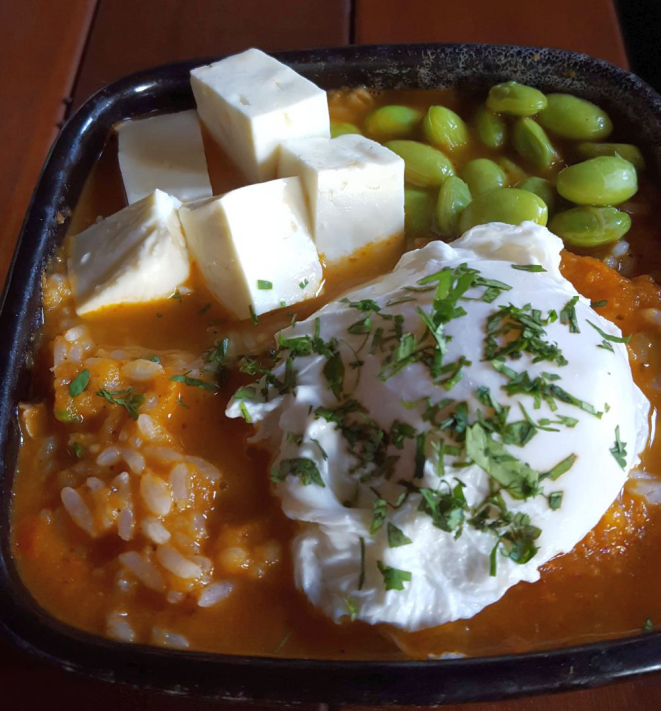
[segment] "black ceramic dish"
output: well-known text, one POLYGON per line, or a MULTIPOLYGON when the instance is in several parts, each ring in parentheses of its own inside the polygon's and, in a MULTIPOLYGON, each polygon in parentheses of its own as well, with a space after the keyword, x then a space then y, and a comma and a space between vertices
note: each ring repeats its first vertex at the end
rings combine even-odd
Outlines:
MULTIPOLYGON (((59 622, 38 607, 20 581, 11 556, 9 528, 10 495, 19 439, 15 405, 29 396, 31 343, 41 320, 40 274, 55 247, 60 244, 88 173, 98 157, 115 122, 126 117, 191 108, 193 104, 188 78, 190 68, 205 62, 199 60, 163 67, 137 74, 108 87, 91 98, 66 125, 50 153, 33 198, 14 257, 3 298, 0 329, 0 429, 0 614, 5 631, 23 648, 65 668, 97 678, 155 688, 177 694, 192 694, 222 699, 265 700, 273 702, 325 702, 331 704, 435 704, 506 697, 587 687, 661 669, 661 633, 642 634, 632 638, 538 653, 485 658, 383 663, 310 661, 217 655, 124 645, 80 632, 59 622)), ((379 88, 428 88, 451 86, 485 91, 494 82, 512 78, 548 90, 564 90, 596 101, 613 115, 617 125, 627 128, 655 162, 657 173, 661 173, 661 98, 639 79, 623 70, 589 57, 557 50, 481 45, 421 45, 357 47, 284 53, 277 56, 326 89, 363 85, 379 88)))

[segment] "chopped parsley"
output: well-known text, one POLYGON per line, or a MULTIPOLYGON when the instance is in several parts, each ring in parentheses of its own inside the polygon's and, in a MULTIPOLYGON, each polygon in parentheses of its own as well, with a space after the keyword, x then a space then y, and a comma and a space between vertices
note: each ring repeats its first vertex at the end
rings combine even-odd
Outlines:
POLYGON ((179 395, 176 402, 179 406, 185 409, 189 409, 189 405, 186 404, 182 399, 180 395, 179 395))
POLYGON ((273 289, 273 284, 271 281, 258 279, 260 280, 257 280, 257 288, 260 290, 269 290, 273 289))
POLYGON ((383 577, 386 591, 393 590, 403 591, 405 587, 404 582, 411 581, 412 575, 410 572, 394 568, 384 564, 382 561, 377 561, 377 566, 383 577))
POLYGON ((282 482, 287 476, 291 475, 299 478, 305 487, 312 484, 326 488, 318 468, 315 462, 308 458, 293 458, 280 461, 278 466, 273 468, 271 474, 271 480, 274 482, 282 482))
POLYGON ((591 305, 592 309, 605 307, 608 303, 608 301, 606 300, 600 300, 596 301, 591 301, 591 305))
POLYGON ((381 498, 375 498, 372 503, 373 510, 372 515, 372 520, 370 528, 370 535, 374 535, 383 525, 385 523, 387 502, 381 498))
POLYGON ((553 510, 557 510, 561 507, 563 496, 563 492, 552 492, 548 497, 549 507, 553 510))
POLYGON ((78 374, 74 380, 70 383, 69 388, 69 394, 73 397, 75 397, 82 393, 87 387, 89 383, 90 377, 90 372, 88 369, 84 369, 81 373, 78 374))
POLYGON ((527 265, 521 265, 511 264, 512 268, 516 270, 525 271, 535 273, 546 272, 546 269, 540 265, 535 264, 527 265))
POLYGON ((309 282, 310 281, 306 278, 300 282, 299 283, 299 287, 302 291, 303 290, 308 286, 309 282))
POLYGON ((97 391, 96 395, 103 398, 111 404, 118 405, 125 408, 130 417, 136 421, 138 418, 138 410, 145 398, 144 394, 137 393, 133 392, 133 388, 129 388, 121 391, 110 392, 105 389, 101 389, 97 391))
POLYGON ((539 474, 528 465, 510 454, 501 443, 495 441, 479 423, 475 423, 466 430, 466 455, 505 489, 515 499, 526 499, 538 493, 539 489, 539 474))
POLYGON ((579 296, 573 296, 567 303, 560 312, 560 322, 564 325, 568 325, 570 333, 580 333, 580 330, 577 319, 575 306, 579 299, 579 296))
POLYGON ((412 540, 405 535, 403 531, 393 524, 389 522, 387 524, 387 532, 388 544, 390 548, 395 548, 411 544, 412 540))
POLYGON ((249 306, 249 314, 252 321, 254 325, 258 325, 258 317, 255 312, 253 307, 251 303, 249 306))
POLYGON ((356 604, 352 598, 348 596, 344 596, 343 601, 347 612, 352 623, 357 619, 358 613, 358 608, 356 604))
POLYGON ((619 343, 625 344, 629 343, 632 337, 631 335, 624 337, 613 336, 613 335, 607 333, 593 323, 589 321, 586 322, 593 327, 606 342, 619 343))
POLYGON ((642 627, 642 631, 648 633, 654 631, 654 625, 652 619, 649 617, 645 619, 645 620, 642 627))
POLYGON ((563 474, 571 469, 578 458, 576 454, 571 454, 547 472, 541 475, 540 479, 548 478, 554 481, 558 479, 563 474))
POLYGON ((619 425, 615 429, 615 444, 610 450, 610 452, 622 469, 626 469, 626 458, 627 454, 626 447, 626 443, 621 441, 620 436, 620 429, 619 425))
POLYGON ((545 327, 554 320, 553 312, 544 319, 540 310, 532 308, 531 303, 519 308, 511 304, 505 306, 499 306, 499 310, 488 318, 486 326, 487 335, 485 340, 484 359, 489 361, 510 359, 519 359, 525 351, 533 356, 532 363, 544 361, 553 362, 560 366, 565 366, 567 362, 557 344, 545 340, 545 327), (504 339, 504 344, 500 344, 498 338, 504 339), (512 339, 512 333, 519 334, 512 339))
POLYGON ((72 444, 72 449, 74 454, 77 459, 82 459, 84 455, 84 448, 79 442, 75 441, 72 444))
POLYGON ((423 488, 417 490, 422 497, 418 510, 431 517, 433 525, 443 531, 455 533, 455 538, 460 537, 468 506, 463 492, 464 484, 458 480, 453 489, 445 481, 446 491, 435 490, 423 488))
POLYGON ((360 552, 360 570, 358 584, 358 590, 362 590, 365 581, 366 567, 366 562, 365 539, 362 537, 359 538, 360 552))
POLYGON ((161 359, 156 355, 151 355, 146 357, 146 360, 157 363, 161 364, 161 359))
POLYGON ((252 424, 252 419, 248 410, 245 404, 245 402, 240 402, 239 407, 240 412, 246 423, 251 424, 252 424))
POLYGON ((198 378, 190 377, 185 374, 183 375, 174 375, 169 378, 170 381, 179 382, 191 387, 196 387, 211 392, 219 391, 219 386, 217 384, 207 381, 202 380, 198 378))

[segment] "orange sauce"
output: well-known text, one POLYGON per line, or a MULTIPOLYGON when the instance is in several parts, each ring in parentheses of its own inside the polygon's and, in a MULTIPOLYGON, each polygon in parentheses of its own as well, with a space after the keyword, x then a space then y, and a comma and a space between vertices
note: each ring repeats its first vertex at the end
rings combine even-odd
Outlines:
MULTIPOLYGON (((185 453, 205 458, 221 471, 221 482, 206 520, 210 538, 204 554, 219 562, 225 550, 240 547, 249 555, 246 564, 231 577, 236 591, 216 607, 200 608, 191 596, 174 605, 161 594, 141 587, 128 602, 116 589, 117 556, 125 546, 114 534, 91 538, 70 520, 60 503, 62 475, 77 462, 71 447, 72 437, 85 441, 113 441, 107 427, 109 407, 92 396, 80 422, 60 422, 52 415, 56 404, 66 399, 69 380, 52 378, 54 338, 63 331, 68 298, 59 303, 46 303, 44 328, 34 373, 34 403, 22 412, 23 438, 15 481, 12 525, 13 549, 22 579, 38 602, 50 613, 72 625, 97 634, 106 634, 106 615, 120 604, 129 613, 139 641, 149 641, 149 630, 157 626, 185 635, 192 648, 227 653, 339 659, 396 659, 455 651, 472 655, 524 651, 609 638, 639 632, 646 618, 661 622, 661 579, 656 562, 661 544, 661 508, 648 503, 628 485, 595 529, 571 552, 544 565, 539 583, 518 585, 473 618, 412 634, 355 623, 334 624, 314 609, 294 586, 289 544, 296 531, 270 492, 267 457, 246 443, 253 430, 246 423, 224 417, 225 403, 244 377, 234 372, 218 393, 171 383, 159 384, 160 409, 170 437, 185 453), (272 542, 279 544, 279 553, 267 569, 262 563, 272 542), (57 443, 55 451, 44 455, 44 443, 50 438, 57 443)), ((234 323, 207 291, 194 269, 185 294, 153 304, 112 307, 83 320, 93 342, 101 347, 185 352, 197 357, 230 332, 243 339, 257 329, 250 322, 234 323)), ((564 253, 563 273, 588 299, 609 301, 599 312, 633 336, 631 352, 634 377, 652 403, 654 420, 661 401, 661 322, 654 321, 654 309, 661 309, 661 292, 649 276, 628 280, 595 258, 564 253)), ((422 107, 442 102, 468 118, 476 103, 453 92, 390 92, 379 95, 358 92, 330 97, 331 114, 335 119, 358 124, 378 104, 399 103, 422 107)), ((88 181, 73 221, 73 233, 124 206, 112 139, 88 181)), ((401 252, 400 245, 394 242, 363 252, 340 271, 328 272, 320 297, 295 311, 300 319, 347 288, 390 270, 401 252)), ((629 237, 636 271, 659 275, 659 230, 652 220, 652 208, 659 194, 645 181, 631 204, 635 222, 629 237)), ((210 172, 216 193, 241 185, 241 178, 206 137, 210 172)), ((655 439, 643 456, 643 469, 661 477, 661 441, 655 439)), ((274 332, 292 319, 292 308, 260 318, 259 330, 274 332)), ((489 153, 473 139, 458 163, 489 153)), ((115 427, 131 426, 127 413, 119 410, 115 427)), ((61 256, 51 267, 52 274, 65 273, 61 256)), ((530 169, 507 151, 505 155, 530 169)))

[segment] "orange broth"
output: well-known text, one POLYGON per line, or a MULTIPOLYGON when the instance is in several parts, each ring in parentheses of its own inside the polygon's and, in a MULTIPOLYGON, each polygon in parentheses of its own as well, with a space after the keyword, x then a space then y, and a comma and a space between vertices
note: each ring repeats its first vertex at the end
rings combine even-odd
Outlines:
MULTIPOLYGON (((193 649, 227 653, 337 659, 398 659, 458 652, 473 655, 525 651, 639 633, 646 619, 661 621, 661 578, 656 563, 661 544, 661 507, 649 503, 628 484, 601 521, 573 551, 546 564, 537 584, 521 583, 474 617, 412 634, 355 623, 334 624, 314 608, 294 585, 289 545, 297 527, 285 517, 270 490, 267 456, 247 445, 252 426, 224 416, 226 401, 246 377, 234 372, 218 393, 171 383, 158 391, 159 405, 170 436, 184 452, 205 458, 221 471, 221 482, 205 522, 210 532, 205 554, 221 563, 224 549, 240 544, 249 556, 232 573, 235 592, 216 606, 201 608, 187 596, 175 605, 151 590, 139 588, 127 603, 115 587, 116 558, 124 543, 112 535, 91 538, 67 517, 59 503, 62 478, 56 473, 76 463, 70 442, 108 438, 106 405, 89 398, 79 422, 59 422, 53 414, 65 397, 70 379, 52 379, 54 338, 61 333, 70 298, 45 302, 45 321, 34 372, 33 404, 21 409, 22 444, 15 478, 12 522, 13 550, 22 579, 37 601, 56 618, 95 634, 106 634, 106 615, 119 604, 129 612, 139 642, 149 642, 149 632, 155 625, 185 635, 193 649), (57 443, 50 466, 44 467, 43 445, 48 437, 57 443), (279 552, 264 564, 269 549, 279 552)), ((234 323, 211 296, 194 268, 185 294, 156 303, 109 308, 74 323, 84 323, 95 343, 109 349, 133 348, 201 354, 229 332, 248 335, 255 328, 250 322, 234 323)), ((602 249, 587 256, 564 253, 563 273, 588 299, 609 301, 599 312, 617 324, 626 335, 633 334, 631 357, 634 378, 653 404, 653 420, 661 402, 661 322, 653 316, 661 306, 661 291, 649 276, 628 280, 599 260, 606 252, 602 249)), ((376 105, 396 103, 422 108, 441 102, 468 118, 477 103, 452 91, 371 93, 337 92, 329 98, 332 118, 359 124, 376 105)), ((72 234, 124 206, 113 138, 89 179, 72 222, 72 234)), ((635 223, 627 239, 631 245, 628 272, 660 274, 660 228, 652 221, 653 204, 659 200, 658 192, 645 177, 638 194, 629 204, 635 223)), ((346 289, 392 269, 401 252, 401 243, 393 241, 362 253, 335 272, 326 271, 324 288, 318 299, 294 310, 300 319, 346 289)), ((242 180, 205 133, 209 166, 215 194, 242 185, 242 180)), ((260 319, 259 329, 271 333, 289 323, 294 309, 283 309, 260 319)), ((661 441, 655 439, 643 456, 642 468, 661 477, 661 441)), ((493 154, 474 138, 457 163, 493 154)), ((49 274, 65 274, 63 254, 54 258, 49 274)), ((123 410, 117 417, 117 428, 129 422, 123 410)), ((528 167, 508 151, 500 154, 528 167)))

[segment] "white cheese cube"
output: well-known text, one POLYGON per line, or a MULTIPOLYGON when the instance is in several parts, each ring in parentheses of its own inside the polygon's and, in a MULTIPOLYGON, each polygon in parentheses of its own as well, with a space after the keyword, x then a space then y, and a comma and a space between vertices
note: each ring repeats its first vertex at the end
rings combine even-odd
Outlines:
POLYGON ((191 83, 200 117, 215 139, 251 182, 272 180, 276 177, 279 146, 283 140, 290 138, 330 136, 330 124, 326 93, 311 82, 280 62, 257 49, 250 49, 242 53, 191 71, 191 83))
POLYGON ((310 232, 308 212, 300 180, 292 178, 253 185, 238 189, 221 196, 183 206, 180 215, 191 256, 196 263, 208 287, 222 305, 240 319, 249 318, 252 310, 257 315, 314 297, 321 285, 322 269, 310 232))
POLYGON ((189 276, 190 264, 178 214, 179 200, 158 190, 144 199, 93 225, 72 238, 68 266, 68 270, 78 314, 83 315, 111 305, 147 302, 169 297, 189 276))
POLYGON ((301 176, 309 202, 313 233, 318 251, 328 265, 340 261, 369 244, 404 234, 404 161, 392 151, 360 135, 344 135, 333 139, 320 138, 287 140, 281 147, 278 173, 280 177, 301 176))
POLYGON ((130 204, 142 199, 158 188, 182 201, 191 201, 213 196, 208 172, 201 130, 196 111, 191 110, 177 113, 161 115, 143 119, 126 121, 117 126, 119 163, 127 199, 130 204))

